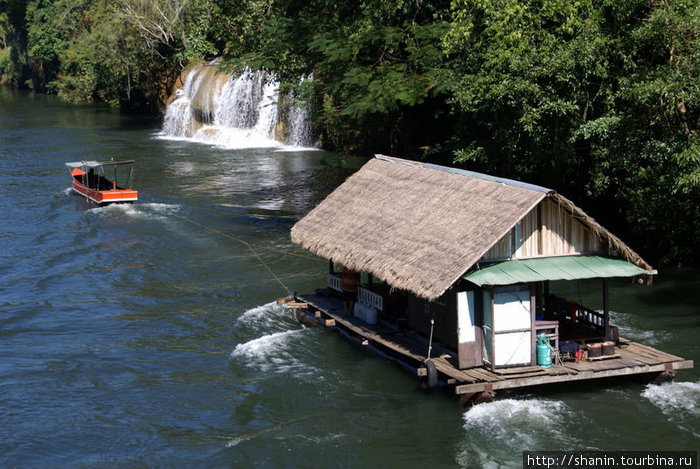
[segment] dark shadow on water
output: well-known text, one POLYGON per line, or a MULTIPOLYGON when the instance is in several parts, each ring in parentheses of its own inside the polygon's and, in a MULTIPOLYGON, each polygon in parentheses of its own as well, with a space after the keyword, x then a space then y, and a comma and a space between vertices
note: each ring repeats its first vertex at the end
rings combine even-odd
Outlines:
POLYGON ((641 291, 638 295, 641 300, 654 305, 666 305, 670 303, 681 305, 692 305, 696 306, 700 305, 700 292, 698 292, 698 269, 682 268, 664 270, 659 275, 651 287, 645 290, 641 291))

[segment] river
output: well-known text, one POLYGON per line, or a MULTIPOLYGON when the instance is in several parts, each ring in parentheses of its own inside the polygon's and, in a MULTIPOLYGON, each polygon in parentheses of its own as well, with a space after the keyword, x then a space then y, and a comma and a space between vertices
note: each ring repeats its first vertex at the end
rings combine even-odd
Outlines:
MULTIPOLYGON (((520 467, 524 450, 698 450, 700 438, 700 303, 697 296, 698 270, 662 270, 651 288, 618 283, 611 289, 612 319, 623 335, 695 361, 696 369, 679 373, 675 382, 657 387, 626 380, 571 384, 523 392, 501 393, 495 402, 464 409, 445 391, 424 392, 413 378, 392 363, 359 350, 329 330, 306 329, 273 301, 290 290, 311 291, 323 284, 327 265, 289 243, 289 228, 364 160, 325 152, 290 148, 227 149, 195 142, 160 138, 159 119, 130 116, 96 105, 73 106, 45 96, 0 90, 0 422, 0 467, 345 467, 449 468, 520 467), (135 158, 135 186, 140 196, 139 203, 97 208, 70 193, 67 161, 135 158)), ((589 290, 584 283, 561 286, 585 301, 589 290)))

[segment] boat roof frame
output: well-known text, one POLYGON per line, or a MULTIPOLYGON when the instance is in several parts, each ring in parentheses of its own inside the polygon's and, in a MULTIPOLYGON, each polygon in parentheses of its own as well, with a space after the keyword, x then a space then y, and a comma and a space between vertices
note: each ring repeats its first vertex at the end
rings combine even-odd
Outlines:
POLYGON ((100 162, 92 160, 91 161, 69 162, 64 163, 70 168, 81 168, 85 167, 90 168, 96 168, 104 166, 119 165, 134 164, 136 160, 108 161, 104 161, 100 162))

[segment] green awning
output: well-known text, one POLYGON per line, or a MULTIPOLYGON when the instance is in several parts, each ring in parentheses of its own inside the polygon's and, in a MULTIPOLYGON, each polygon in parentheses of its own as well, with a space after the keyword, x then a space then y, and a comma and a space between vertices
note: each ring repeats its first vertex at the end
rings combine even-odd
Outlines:
POLYGON ((488 285, 506 285, 553 280, 570 280, 596 278, 631 277, 642 275, 652 275, 656 271, 647 271, 625 260, 605 258, 598 256, 566 256, 558 257, 504 261, 466 274, 463 278, 479 286, 488 285))

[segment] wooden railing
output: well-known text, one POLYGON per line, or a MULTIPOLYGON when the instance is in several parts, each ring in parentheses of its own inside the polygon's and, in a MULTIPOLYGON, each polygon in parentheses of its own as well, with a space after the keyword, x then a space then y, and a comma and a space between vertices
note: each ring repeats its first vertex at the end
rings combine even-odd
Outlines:
POLYGON ((358 300, 359 302, 373 307, 379 311, 383 311, 383 298, 382 296, 367 289, 362 287, 358 288, 358 300))
POLYGON ((341 283, 341 279, 339 275, 336 275, 332 273, 329 273, 327 279, 328 277, 327 284, 328 288, 335 291, 342 292, 341 283))
POLYGON ((600 329, 605 329, 604 321, 604 317, 603 313, 598 312, 585 307, 579 307, 577 314, 577 321, 591 326, 600 329))
POLYGON ((589 326, 599 330, 605 330, 604 314, 581 305, 577 303, 570 304, 569 302, 562 298, 550 294, 550 310, 554 317, 559 320, 573 320, 572 315, 570 310, 572 307, 576 309, 575 317, 577 323, 589 326))
MULTIPOLYGON (((363 287, 358 287, 358 302, 373 307, 379 311, 383 311, 383 299, 382 295, 375 293, 368 289, 363 287)), ((339 292, 342 292, 340 275, 329 273, 327 277, 327 285, 329 289, 339 292)))

